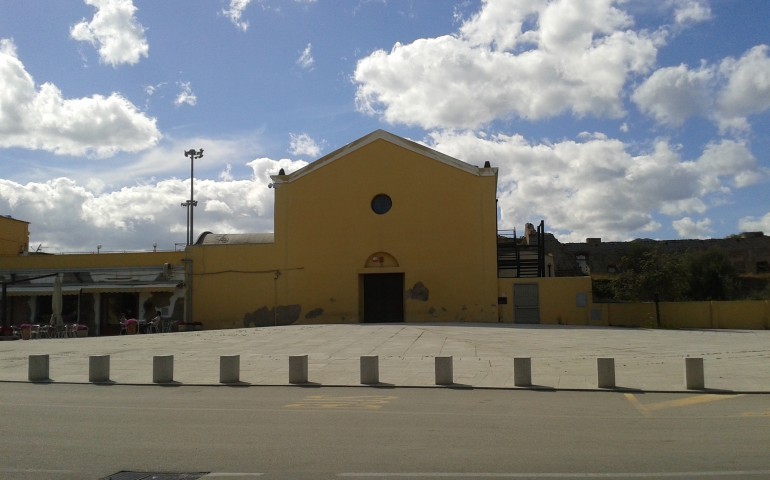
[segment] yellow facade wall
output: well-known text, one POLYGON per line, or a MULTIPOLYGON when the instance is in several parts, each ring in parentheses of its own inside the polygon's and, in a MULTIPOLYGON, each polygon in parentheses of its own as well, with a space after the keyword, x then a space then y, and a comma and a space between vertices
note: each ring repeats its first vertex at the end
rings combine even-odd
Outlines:
POLYGON ((0 256, 14 256, 28 252, 29 236, 29 223, 8 217, 0 216, 0 256))
POLYGON ((253 244, 251 245, 217 245, 188 247, 194 273, 192 284, 193 312, 193 321, 202 322, 205 329, 240 328, 254 325, 248 323, 249 317, 263 307, 272 309, 278 301, 277 292, 283 289, 284 277, 283 273, 275 274, 280 271, 275 244, 253 244))
POLYGON ((225 328, 264 323, 273 316, 275 323, 354 323, 363 321, 363 278, 370 274, 403 274, 403 320, 409 322, 442 321, 496 322, 496 169, 469 166, 426 149, 422 150, 380 139, 330 158, 321 159, 305 169, 278 179, 275 190, 275 245, 197 246, 187 248, 193 261, 194 320, 203 322, 206 328, 225 328), (387 194, 392 200, 392 209, 381 216, 372 211, 371 202, 377 194, 387 194), (371 258, 385 259, 374 264, 371 258))
POLYGON ((384 140, 377 140, 276 189, 276 242, 286 244, 284 266, 296 271, 287 275, 285 301, 301 306, 302 311, 323 311, 313 321, 361 322, 361 276, 370 273, 404 273, 405 321, 497 321, 495 292, 496 270, 496 175, 479 176, 424 156, 419 153, 384 140), (388 213, 379 216, 372 211, 371 200, 378 194, 388 194, 394 204, 388 213), (381 252, 394 259, 394 266, 366 267, 368 258, 381 252), (428 300, 409 295, 415 287, 428 289, 428 300))

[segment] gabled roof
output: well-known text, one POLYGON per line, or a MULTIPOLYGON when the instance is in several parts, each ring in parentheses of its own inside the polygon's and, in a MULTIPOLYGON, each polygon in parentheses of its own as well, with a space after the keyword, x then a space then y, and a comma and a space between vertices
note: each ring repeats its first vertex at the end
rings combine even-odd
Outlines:
POLYGON ((367 146, 378 140, 383 140, 389 142, 405 149, 476 176, 497 176, 497 168, 489 167, 485 168, 474 166, 444 154, 425 146, 380 129, 375 131, 348 144, 296 171, 286 175, 275 175, 270 178, 276 183, 289 183, 322 168, 338 159, 367 146))

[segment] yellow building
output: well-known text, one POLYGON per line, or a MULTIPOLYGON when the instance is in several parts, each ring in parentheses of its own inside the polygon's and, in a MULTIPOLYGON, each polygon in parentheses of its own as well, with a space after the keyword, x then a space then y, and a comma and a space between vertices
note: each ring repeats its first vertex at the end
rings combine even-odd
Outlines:
MULTIPOLYGON (((339 149, 294 172, 280 172, 271 179, 276 202, 274 232, 242 234, 204 232, 185 251, 51 255, 28 251, 28 223, 0 216, 0 273, 2 326, 48 322, 52 312, 54 277, 62 280, 64 319, 88 326, 90 335, 118 334, 121 314, 146 322, 160 311, 165 324, 181 323, 186 328, 216 329, 311 323, 416 322, 478 322, 491 323, 650 326, 651 304, 594 304, 591 276, 554 277, 554 259, 546 249, 544 226, 527 224, 523 238, 497 229, 497 169, 489 165, 473 166, 387 132, 378 130, 339 149)), ((667 327, 730 328, 770 328, 770 302, 684 302, 661 304, 662 324, 667 327)))
POLYGON ((144 320, 153 316, 159 309, 169 321, 184 319, 184 252, 152 252, 49 255, 28 251, 28 223, 0 215, 0 285, 2 292, 0 299, 0 326, 49 323, 52 312, 52 300, 55 276, 62 280, 62 315, 67 322, 87 325, 90 335, 116 334, 120 331, 120 315, 144 320))
POLYGON ((379 129, 294 172, 282 172, 272 178, 275 197, 275 232, 246 234, 204 233, 182 252, 98 253, 79 255, 49 255, 26 252, 26 227, 14 233, 0 260, 0 280, 4 292, 2 306, 4 324, 45 323, 50 316, 54 276, 63 279, 64 317, 88 326, 91 335, 118 333, 120 314, 147 321, 160 309, 164 320, 200 324, 206 329, 232 328, 303 323, 420 322, 491 322, 592 324, 590 279, 528 278, 509 264, 512 258, 524 258, 534 269, 534 276, 551 277, 553 267, 542 250, 543 225, 527 232, 527 248, 513 252, 511 239, 497 234, 497 167, 471 165, 379 129))
POLYGON ((0 257, 0 281, 3 295, 0 313, 3 325, 36 324, 48 324, 51 316, 54 278, 58 276, 62 280, 63 308, 62 312, 65 322, 87 325, 90 335, 119 334, 121 315, 142 320, 152 318, 158 309, 170 321, 184 319, 184 281, 183 252, 143 252, 138 253, 114 253, 51 255, 41 254, 0 257))
POLYGON ((29 251, 29 223, 21 220, 17 220, 9 216, 0 216, 0 257, 5 256, 10 256, 21 255, 29 251))
POLYGON ((273 177, 275 196, 275 235, 225 235, 205 234, 187 251, 193 268, 192 292, 194 318, 213 328, 317 322, 450 321, 497 322, 496 186, 497 168, 470 165, 381 130, 364 137, 294 172, 273 177))

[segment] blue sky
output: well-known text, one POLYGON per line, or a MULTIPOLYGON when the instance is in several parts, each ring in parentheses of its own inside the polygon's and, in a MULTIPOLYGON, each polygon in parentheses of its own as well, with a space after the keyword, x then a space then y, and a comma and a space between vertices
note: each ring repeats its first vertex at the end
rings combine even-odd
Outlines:
POLYGON ((186 238, 186 215, 180 204, 189 197, 190 164, 183 151, 203 147, 205 156, 195 165, 195 237, 206 230, 223 233, 272 231, 273 197, 269 177, 281 168, 292 171, 380 127, 472 164, 499 166, 500 228, 508 229, 543 220, 559 240, 658 238, 719 238, 742 231, 770 231, 770 36, 767 32, 770 3, 764 0, 462 0, 222 0, 198 1, 86 0, 20 2, 0 0, 0 213, 30 222, 31 248, 49 252, 105 250, 171 249, 186 238))

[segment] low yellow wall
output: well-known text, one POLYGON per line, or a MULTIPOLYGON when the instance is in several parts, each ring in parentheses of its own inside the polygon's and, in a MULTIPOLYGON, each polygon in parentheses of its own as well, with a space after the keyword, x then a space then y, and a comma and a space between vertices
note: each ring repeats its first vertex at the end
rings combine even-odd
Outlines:
POLYGON ((666 328, 712 328, 711 309, 711 302, 660 302, 660 326, 666 328))
POLYGON ((514 304, 514 284, 537 284, 539 293, 540 324, 580 325, 593 325, 602 323, 593 321, 591 317, 592 297, 592 285, 590 277, 547 277, 545 278, 498 278, 498 298, 507 302, 498 305, 498 321, 505 323, 515 323, 514 304))
POLYGON ((712 302, 712 324, 714 328, 751 329, 770 329, 770 302, 766 301, 737 301, 733 302, 712 302))
POLYGON ((596 304, 594 308, 600 308, 602 312, 603 323, 609 326, 636 327, 654 328, 656 321, 655 305, 652 303, 609 303, 607 304, 596 304))
MULTIPOLYGON (((516 323, 513 293, 515 284, 538 284, 540 319, 541 324, 581 325, 656 328, 656 308, 654 302, 620 303, 593 303, 590 277, 552 277, 548 278, 498 278, 498 298, 502 300, 498 306, 498 322, 516 323), (580 306, 585 299, 585 306, 580 306)), ((770 301, 716 301, 712 302, 660 302, 660 328, 673 328, 770 329, 770 301)))
MULTIPOLYGON (((712 328, 735 329, 770 329, 770 301, 716 301, 712 302, 660 302, 660 327, 665 328, 701 328, 708 329, 712 328)), ((655 304, 651 302, 638 303, 613 303, 595 304, 593 308, 601 311, 602 318, 606 320, 606 324, 612 326, 655 328, 656 324, 655 304)))

